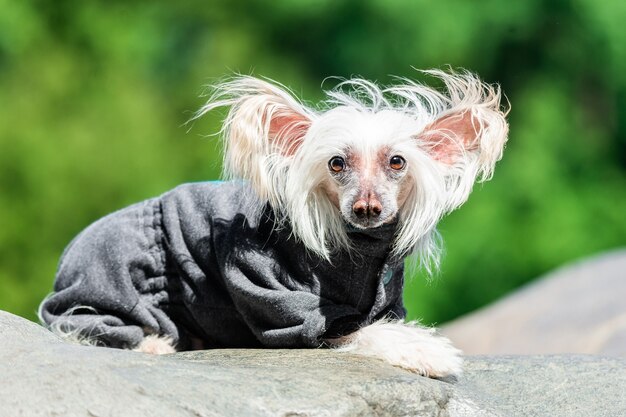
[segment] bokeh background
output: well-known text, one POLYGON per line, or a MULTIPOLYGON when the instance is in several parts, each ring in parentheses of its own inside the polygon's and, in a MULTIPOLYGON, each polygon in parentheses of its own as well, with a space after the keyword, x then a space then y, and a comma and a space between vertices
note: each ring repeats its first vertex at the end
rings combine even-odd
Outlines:
POLYGON ((493 180, 477 188, 467 204, 440 225, 447 251, 440 274, 430 282, 419 272, 409 279, 406 294, 410 317, 439 324, 485 304, 565 262, 626 244, 626 2, 605 0, 487 0, 478 2, 463 0, 292 0, 288 1, 238 0, 181 0, 176 2, 67 0, 0 0, 0 308, 33 319, 40 300, 51 290, 57 259, 70 239, 92 221, 123 206, 161 193, 180 183, 218 178, 220 165, 219 141, 206 135, 217 131, 220 115, 209 116, 190 127, 183 125, 202 103, 201 87, 233 71, 266 76, 283 82, 312 104, 323 97, 322 82, 327 76, 361 76, 388 84, 394 75, 424 78, 411 68, 461 67, 477 72, 484 80, 500 83, 512 105, 510 142, 493 180))

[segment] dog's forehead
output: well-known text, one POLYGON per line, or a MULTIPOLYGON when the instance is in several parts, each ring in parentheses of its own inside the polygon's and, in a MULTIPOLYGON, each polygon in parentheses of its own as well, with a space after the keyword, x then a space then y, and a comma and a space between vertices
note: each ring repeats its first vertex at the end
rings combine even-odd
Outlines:
POLYGON ((376 112, 345 106, 341 106, 326 112, 314 123, 313 130, 319 134, 318 140, 339 141, 345 147, 350 147, 354 151, 371 152, 384 147, 387 148, 397 143, 409 140, 423 129, 423 124, 410 115, 402 111, 384 110, 376 112))

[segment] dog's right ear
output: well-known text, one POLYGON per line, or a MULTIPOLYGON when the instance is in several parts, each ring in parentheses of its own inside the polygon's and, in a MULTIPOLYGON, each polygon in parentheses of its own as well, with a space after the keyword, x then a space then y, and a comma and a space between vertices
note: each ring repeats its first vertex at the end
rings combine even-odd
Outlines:
POLYGON ((313 112, 301 104, 285 89, 275 84, 249 76, 242 76, 215 86, 213 94, 205 106, 200 109, 194 119, 218 107, 229 106, 230 110, 224 121, 222 131, 225 140, 224 163, 224 175, 229 178, 241 178, 249 180, 261 198, 278 205, 281 193, 278 188, 294 154, 302 143, 311 123, 313 112))

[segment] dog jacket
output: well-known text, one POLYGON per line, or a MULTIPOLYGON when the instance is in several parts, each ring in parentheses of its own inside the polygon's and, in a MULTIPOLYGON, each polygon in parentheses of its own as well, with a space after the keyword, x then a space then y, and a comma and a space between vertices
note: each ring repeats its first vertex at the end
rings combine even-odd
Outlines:
POLYGON ((289 225, 277 223, 272 207, 260 205, 255 193, 245 181, 186 184, 155 198, 131 206, 111 214, 94 223, 77 236, 64 251, 57 272, 53 293, 40 306, 40 316, 44 323, 60 330, 95 339, 104 346, 129 348, 138 344, 147 334, 169 335, 181 350, 188 349, 193 338, 202 340, 207 348, 230 347, 318 347, 324 339, 349 333, 361 326, 383 317, 404 318, 406 312, 402 304, 403 262, 389 254, 397 223, 368 230, 347 229, 353 251, 335 251, 329 262, 310 252, 292 235, 289 225))

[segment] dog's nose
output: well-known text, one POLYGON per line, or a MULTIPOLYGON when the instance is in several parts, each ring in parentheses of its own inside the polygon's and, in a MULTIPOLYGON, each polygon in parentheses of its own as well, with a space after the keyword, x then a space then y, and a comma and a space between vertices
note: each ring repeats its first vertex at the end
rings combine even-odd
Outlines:
POLYGON ((374 198, 370 198, 369 201, 364 199, 360 199, 355 202, 353 206, 353 211, 355 215, 359 218, 366 218, 364 217, 374 218, 378 217, 382 211, 382 204, 378 200, 374 198))

